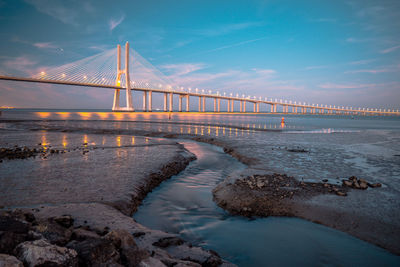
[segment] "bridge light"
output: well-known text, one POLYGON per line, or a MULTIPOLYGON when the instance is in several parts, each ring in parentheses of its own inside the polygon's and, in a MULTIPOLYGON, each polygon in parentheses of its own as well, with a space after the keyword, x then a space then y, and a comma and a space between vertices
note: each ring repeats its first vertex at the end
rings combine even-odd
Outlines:
POLYGON ((62 76, 63 77, 67 76, 63 73, 62 76))
POLYGON ((163 87, 162 86, 162 84, 159 84, 159 88, 163 87))
POLYGON ((43 75, 47 74, 43 71, 39 74, 43 75))
POLYGON ((85 76, 83 76, 84 79, 88 79, 87 78, 86 74, 85 76))

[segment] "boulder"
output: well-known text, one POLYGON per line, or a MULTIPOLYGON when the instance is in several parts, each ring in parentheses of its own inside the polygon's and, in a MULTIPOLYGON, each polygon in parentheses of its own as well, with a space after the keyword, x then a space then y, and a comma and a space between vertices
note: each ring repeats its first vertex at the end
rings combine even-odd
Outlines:
POLYGON ((119 253, 116 249, 112 241, 105 239, 101 238, 93 239, 95 238, 90 238, 80 242, 75 240, 67 244, 67 247, 75 250, 78 254, 79 260, 79 264, 82 266, 102 266, 119 265, 120 257, 119 253))
POLYGON ((104 238, 111 241, 115 246, 117 248, 137 248, 137 246, 133 238, 133 237, 128 231, 118 229, 120 230, 114 230, 105 235, 104 238))
POLYGON ((12 254, 13 250, 18 244, 28 240, 29 238, 29 232, 30 226, 28 223, 18 220, 7 215, 0 215, 0 253, 12 254))
POLYGON ((353 183, 352 181, 347 180, 343 180, 342 184, 345 186, 352 187, 353 183))
POLYGON ((47 220, 43 220, 38 223, 38 225, 34 226, 34 230, 39 233, 52 244, 63 246, 68 243, 70 239, 72 234, 72 230, 68 229, 56 222, 55 222, 53 218, 51 218, 47 220))
POLYGON ((368 184, 365 182, 360 182, 359 185, 360 185, 360 189, 363 189, 364 190, 368 188, 368 184))
POLYGON ((151 257, 148 258, 140 262, 138 266, 141 267, 166 267, 166 265, 159 260, 155 258, 151 257))
POLYGON ((15 257, 11 255, 4 254, 0 254, 0 267, 23 267, 23 265, 21 261, 20 261, 15 257))
POLYGON ((373 183, 375 184, 368 183, 368 186, 372 188, 375 188, 383 186, 379 183, 373 183))
POLYGON ((170 246, 178 246, 183 244, 184 242, 181 238, 172 236, 174 237, 165 237, 158 240, 157 242, 153 243, 153 245, 158 247, 165 248, 166 248, 170 246))
POLYGON ((15 249, 15 253, 20 260, 27 266, 78 266, 78 260, 77 253, 75 250, 57 246, 50 243, 42 239, 43 240, 29 241, 25 242, 18 245, 15 249))
POLYGON ((90 238, 95 239, 101 238, 100 237, 96 232, 87 230, 88 229, 80 228, 76 228, 78 229, 74 229, 71 236, 71 239, 79 241, 83 241, 90 238))
POLYGON ((74 222, 74 219, 69 215, 62 215, 64 216, 60 216, 52 218, 55 222, 62 226, 66 228, 68 228, 72 226, 74 222))

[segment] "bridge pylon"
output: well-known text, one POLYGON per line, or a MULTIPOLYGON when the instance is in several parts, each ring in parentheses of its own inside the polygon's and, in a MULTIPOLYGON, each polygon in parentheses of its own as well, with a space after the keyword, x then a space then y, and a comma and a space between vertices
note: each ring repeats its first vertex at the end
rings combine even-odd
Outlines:
POLYGON ((130 43, 126 42, 125 47, 125 68, 121 70, 121 47, 118 43, 117 50, 117 73, 116 84, 117 86, 121 86, 121 76, 123 73, 125 77, 126 99, 126 107, 120 107, 120 89, 118 88, 115 89, 114 96, 113 106, 112 110, 115 111, 134 111, 134 109, 132 101, 132 96, 130 83, 129 68, 129 44, 130 43))

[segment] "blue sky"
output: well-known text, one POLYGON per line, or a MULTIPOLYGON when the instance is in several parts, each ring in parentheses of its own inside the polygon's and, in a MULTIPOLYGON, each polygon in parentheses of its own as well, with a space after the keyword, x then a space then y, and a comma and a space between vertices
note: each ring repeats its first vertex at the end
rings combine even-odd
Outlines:
MULTIPOLYGON (((42 66, 56 66, 81 59, 114 47, 119 43, 130 42, 131 46, 152 64, 184 87, 195 87, 212 90, 319 104, 326 104, 376 108, 399 108, 400 94, 400 1, 368 1, 364 0, 342 1, 222 1, 173 1, 169 0, 125 1, 121 0, 109 1, 49 0, 0 0, 0 68, 12 69, 20 73, 28 73, 42 66)), ((26 84, 0 81, 0 105, 10 105, 19 107, 110 108, 112 100, 112 92, 101 89, 70 88, 59 86, 26 84)), ((142 98, 138 95, 136 103, 142 98)))

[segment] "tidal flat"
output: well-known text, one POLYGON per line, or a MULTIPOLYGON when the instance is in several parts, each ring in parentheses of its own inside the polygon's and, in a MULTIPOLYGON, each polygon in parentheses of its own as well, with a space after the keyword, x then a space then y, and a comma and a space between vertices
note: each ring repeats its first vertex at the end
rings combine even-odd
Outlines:
MULTIPOLYGON (((3 210, 19 208, 29 209, 37 218, 44 219, 65 214, 71 215, 75 220, 74 227, 90 225, 95 228, 124 229, 130 231, 139 247, 145 250, 158 252, 147 256, 165 264, 169 258, 181 261, 192 259, 192 263, 202 264, 212 259, 216 265, 232 262, 242 266, 254 266, 262 261, 262 251, 252 254, 224 244, 222 237, 215 239, 186 233, 207 230, 209 235, 218 236, 216 224, 238 220, 239 224, 232 223, 224 224, 226 229, 249 228, 248 235, 255 235, 253 222, 260 225, 255 228, 264 239, 275 238, 266 228, 274 219, 270 217, 264 219, 257 217, 271 214, 253 214, 250 205, 260 206, 257 197, 234 204, 242 217, 234 216, 218 207, 212 200, 223 207, 220 203, 234 203, 231 195, 211 193, 216 186, 223 191, 235 184, 236 180, 259 175, 285 174, 300 182, 341 188, 344 179, 354 176, 364 179, 371 183, 380 183, 382 187, 359 190, 350 187, 345 189, 347 196, 332 194, 310 194, 306 197, 296 198, 291 207, 293 213, 279 215, 292 216, 318 223, 302 228, 303 222, 293 218, 282 218, 281 225, 290 224, 287 229, 281 227, 283 243, 276 242, 275 246, 284 249, 284 242, 292 250, 305 245, 289 239, 284 232, 291 228, 296 236, 296 225, 313 238, 303 240, 304 242, 328 242, 326 251, 302 254, 308 260, 296 262, 307 264, 328 262, 346 265, 357 263, 372 265, 381 262, 393 266, 399 263, 399 216, 397 209, 400 203, 400 157, 400 137, 397 120, 378 121, 361 118, 355 122, 345 118, 319 118, 287 117, 287 127, 279 127, 279 117, 243 116, 236 120, 230 116, 226 119, 205 117, 192 120, 174 114, 172 120, 164 119, 162 114, 146 115, 131 122, 125 114, 120 121, 112 119, 86 119, 63 119, 54 114, 44 118, 28 114, 24 119, 18 116, 4 114, 0 124, 0 142, 2 148, 24 147, 41 151, 36 156, 23 159, 3 159, 0 164, 1 204, 3 210), (234 160, 231 166, 242 166, 225 172, 214 170, 225 167, 210 163, 204 168, 211 169, 220 177, 208 183, 182 186, 208 191, 196 199, 197 206, 172 203, 173 209, 185 214, 195 211, 203 214, 197 223, 187 222, 180 217, 172 217, 184 224, 193 223, 195 227, 171 227, 171 223, 161 218, 172 214, 151 209, 147 219, 137 219, 135 213, 141 204, 151 206, 147 193, 154 189, 155 194, 188 170, 214 146, 220 147, 221 156, 215 156, 215 162, 223 161, 222 154, 226 154, 234 160), (319 223, 352 235, 348 237, 343 236, 328 246, 330 238, 343 234, 317 228, 319 223), (338 244, 347 244, 354 255, 338 260, 338 244), (177 237, 194 244, 193 248, 185 242, 166 238, 177 237), (202 216, 218 218, 213 221, 201 221, 202 216), (188 141, 205 145, 193 149, 188 141), (161 222, 156 226, 144 224, 152 220, 161 222), (380 246, 385 250, 366 243, 361 240, 380 246), (158 186, 165 179, 171 177, 169 181, 158 186), (130 218, 131 214, 141 225, 130 218), (208 199, 204 206, 202 198, 208 199), (315 234, 322 236, 317 241, 315 234), (223 247, 230 247, 231 253, 223 247)), ((254 243, 253 251, 261 246, 272 252, 272 243, 260 240, 254 243)), ((295 263, 281 259, 273 257, 273 263, 288 265, 295 263)), ((175 189, 176 199, 181 190, 175 189)), ((315 244, 307 247, 315 250, 315 244)), ((169 197, 174 198, 173 189, 169 197)), ((186 199, 191 202, 190 193, 186 199)), ((167 200, 162 207, 169 205, 167 200)))

